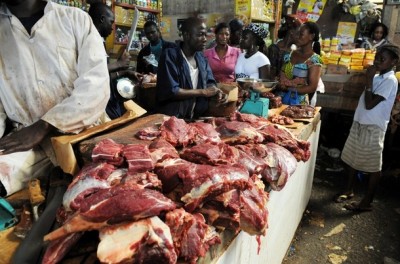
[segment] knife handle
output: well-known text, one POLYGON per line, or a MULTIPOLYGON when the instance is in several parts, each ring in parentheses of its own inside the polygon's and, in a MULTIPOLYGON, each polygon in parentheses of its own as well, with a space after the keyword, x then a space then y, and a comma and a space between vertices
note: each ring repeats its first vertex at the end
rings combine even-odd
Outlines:
POLYGON ((34 179, 29 182, 29 187, 30 201, 33 206, 41 204, 45 199, 45 198, 42 194, 40 185, 40 181, 38 179, 34 179))

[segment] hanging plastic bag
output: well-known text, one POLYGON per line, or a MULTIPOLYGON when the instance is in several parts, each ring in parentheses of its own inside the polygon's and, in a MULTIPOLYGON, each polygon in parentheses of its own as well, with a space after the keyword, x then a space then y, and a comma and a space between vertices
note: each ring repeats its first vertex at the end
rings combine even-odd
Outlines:
POLYGON ((282 98, 282 103, 288 105, 299 105, 300 103, 300 99, 296 89, 294 89, 290 88, 285 94, 282 98))
POLYGON ((158 61, 156 59, 154 54, 151 54, 147 56, 142 57, 149 63, 149 64, 155 67, 158 67, 158 61))

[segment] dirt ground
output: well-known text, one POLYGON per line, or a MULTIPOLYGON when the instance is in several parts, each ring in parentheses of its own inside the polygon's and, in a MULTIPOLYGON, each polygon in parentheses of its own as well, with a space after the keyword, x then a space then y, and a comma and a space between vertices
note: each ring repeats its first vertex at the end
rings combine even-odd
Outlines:
MULTIPOLYGON (((318 152, 312 192, 309 203, 289 249, 283 263, 288 264, 323 263, 360 263, 364 264, 383 263, 388 264, 400 262, 400 150, 398 146, 400 142, 398 133, 385 152, 383 174, 371 212, 354 213, 343 208, 343 204, 333 202, 334 195, 339 192, 346 182, 347 176, 344 170, 332 172, 332 168, 338 169, 343 165, 339 159, 335 159, 328 155, 329 148, 336 147, 341 150, 346 136, 346 132, 349 127, 349 117, 335 116, 333 123, 342 123, 339 129, 333 132, 328 124, 324 126, 324 119, 322 125, 320 144, 318 152), (330 131, 336 138, 336 142, 329 147, 324 147, 323 144, 329 145, 332 140, 328 135, 330 131), (323 132, 329 130, 328 134, 323 132)), ((359 176, 358 187, 355 191, 354 201, 359 201, 365 190, 368 180, 367 175, 359 176)), ((324 117, 328 120, 332 123, 332 117, 328 118, 324 117)))

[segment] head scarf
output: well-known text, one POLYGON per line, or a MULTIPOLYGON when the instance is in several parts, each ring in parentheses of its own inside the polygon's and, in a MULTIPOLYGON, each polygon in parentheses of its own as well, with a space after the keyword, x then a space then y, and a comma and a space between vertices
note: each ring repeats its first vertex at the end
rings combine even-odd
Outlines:
POLYGON ((245 26, 244 31, 249 31, 253 32, 256 36, 262 40, 266 38, 267 37, 269 32, 264 28, 257 24, 250 23, 246 28, 245 26))

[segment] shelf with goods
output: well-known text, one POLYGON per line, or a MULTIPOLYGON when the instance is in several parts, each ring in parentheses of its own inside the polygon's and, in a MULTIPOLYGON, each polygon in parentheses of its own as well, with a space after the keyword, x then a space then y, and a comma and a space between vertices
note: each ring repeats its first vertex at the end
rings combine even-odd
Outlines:
MULTIPOLYGON (((112 9, 115 15, 115 21, 112 34, 107 38, 106 43, 106 47, 108 52, 112 57, 120 53, 120 49, 127 44, 128 39, 129 31, 131 27, 135 8, 139 9, 139 19, 136 32, 136 39, 138 40, 138 44, 140 44, 144 23, 148 20, 152 20, 159 21, 161 14, 161 4, 160 0, 147 1, 131 0, 113 0, 112 3, 112 9)), ((131 51, 131 55, 136 55, 138 51, 131 51)))
POLYGON ((76 7, 81 9, 85 11, 88 11, 90 4, 85 0, 53 0, 51 1, 62 5, 74 7, 76 7))
POLYGON ((246 23, 255 23, 260 24, 264 27, 268 29, 270 33, 269 40, 271 42, 275 41, 277 37, 277 31, 280 23, 280 19, 282 14, 282 0, 235 0, 235 15, 246 23))

